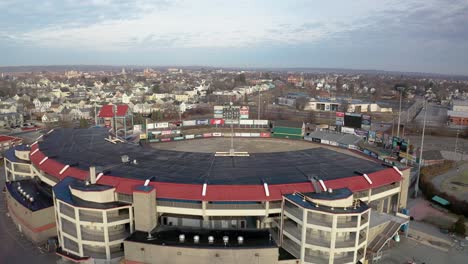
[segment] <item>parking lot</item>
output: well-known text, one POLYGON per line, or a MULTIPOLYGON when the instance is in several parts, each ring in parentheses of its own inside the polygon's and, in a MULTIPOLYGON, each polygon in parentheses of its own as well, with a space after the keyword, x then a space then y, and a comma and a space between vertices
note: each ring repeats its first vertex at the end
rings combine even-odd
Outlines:
POLYGON ((467 264, 468 253, 466 248, 462 251, 452 247, 448 252, 443 251, 408 238, 402 237, 400 243, 395 243, 393 248, 390 249, 379 263, 384 264, 399 264, 408 263, 408 261, 415 261, 416 264, 441 264, 445 263, 456 264, 467 264))
MULTIPOLYGON (((8 215, 4 192, 0 196, 0 263, 24 263, 45 264, 56 263, 60 258, 54 253, 49 253, 44 249, 32 243, 21 234, 8 215)), ((5 185, 5 171, 3 165, 0 168, 0 187, 2 190, 5 185)))

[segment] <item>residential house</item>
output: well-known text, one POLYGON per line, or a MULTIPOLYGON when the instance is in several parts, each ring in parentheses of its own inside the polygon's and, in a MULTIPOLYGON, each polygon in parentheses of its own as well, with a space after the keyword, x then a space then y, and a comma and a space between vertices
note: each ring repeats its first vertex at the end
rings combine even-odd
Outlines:
POLYGON ((46 113, 41 117, 41 121, 44 123, 51 123, 58 122, 59 120, 59 115, 56 113, 46 113))
POLYGON ((33 102, 35 106, 35 110, 38 112, 47 112, 50 108, 52 103, 50 99, 50 98, 45 97, 41 97, 39 98, 35 98, 33 101, 33 102))

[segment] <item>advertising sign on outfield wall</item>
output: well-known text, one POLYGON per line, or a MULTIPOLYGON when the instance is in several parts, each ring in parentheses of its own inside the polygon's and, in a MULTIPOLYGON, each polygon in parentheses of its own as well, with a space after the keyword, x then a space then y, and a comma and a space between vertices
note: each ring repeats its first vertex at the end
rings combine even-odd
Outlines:
POLYGON ((203 134, 197 134, 196 133, 195 138, 203 138, 203 134))
POLYGON ((155 128, 155 124, 153 123, 149 124, 147 124, 148 129, 154 129, 155 128))
POLYGON ((184 127, 187 126, 195 126, 196 124, 196 120, 186 120, 182 122, 182 124, 184 127))
POLYGON ((334 146, 338 146, 338 143, 334 141, 329 141, 330 145, 334 146))
POLYGON ((213 125, 223 125, 225 123, 224 120, 225 119, 210 119, 210 124, 213 125))
POLYGON ((260 133, 260 137, 268 138, 271 137, 270 133, 265 132, 261 132, 263 133, 260 133))
POLYGON ((350 127, 341 127, 341 132, 344 133, 353 134, 354 136, 355 132, 355 129, 350 127))
POLYGON ((149 142, 152 143, 160 142, 160 139, 150 139, 149 142))
POLYGON ((182 140, 185 138, 181 136, 179 137, 174 137, 173 140, 177 141, 178 140, 182 140))
POLYGON ((241 135, 241 137, 250 137, 251 135, 251 133, 240 133, 241 135))
POLYGON ((155 123, 155 128, 165 128, 169 127, 169 123, 167 122, 161 122, 159 123, 155 123))
POLYGON ((254 124, 254 120, 244 119, 246 120, 242 119, 239 121, 240 126, 241 125, 252 125, 254 124))
POLYGON ((326 144, 329 145, 330 143, 330 141, 328 140, 322 139, 321 142, 322 144, 326 144))
POLYGON ((262 135, 259 133, 251 133, 251 137, 259 137, 262 135))
POLYGON ((218 132, 214 132, 216 133, 212 133, 213 137, 221 137, 222 135, 222 133, 218 132))
POLYGON ((268 125, 268 120, 254 120, 254 125, 268 125))
POLYGON ((133 128, 134 133, 137 133, 142 131, 142 125, 134 125, 133 128))
POLYGON ((199 125, 208 125, 210 124, 210 120, 208 119, 203 119, 199 120, 196 120, 196 124, 199 125))
POLYGON ((191 135, 187 135, 186 134, 185 139, 194 139, 195 137, 193 134, 191 135))
POLYGON ((166 142, 171 141, 171 138, 163 138, 162 137, 161 142, 166 142))
POLYGON ((147 139, 147 135, 145 134, 140 134, 139 138, 142 139, 147 139))
POLYGON ((212 137, 212 133, 204 133, 203 136, 204 138, 211 137, 212 137))

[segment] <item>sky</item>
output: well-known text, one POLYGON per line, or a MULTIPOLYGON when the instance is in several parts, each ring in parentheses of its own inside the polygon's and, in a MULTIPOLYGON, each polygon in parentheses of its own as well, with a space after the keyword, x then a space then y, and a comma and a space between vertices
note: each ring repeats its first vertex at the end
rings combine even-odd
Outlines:
POLYGON ((239 67, 302 67, 368 69, 468 75, 468 0, 254 0, 40 0, 0 0, 0 66, 39 65, 161 65, 239 67))

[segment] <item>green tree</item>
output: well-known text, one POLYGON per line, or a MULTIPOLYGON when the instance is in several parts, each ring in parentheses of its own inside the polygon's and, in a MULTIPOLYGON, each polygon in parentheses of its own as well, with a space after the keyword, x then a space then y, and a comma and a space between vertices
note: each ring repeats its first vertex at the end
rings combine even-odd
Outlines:
POLYGON ((89 127, 89 123, 87 119, 81 118, 79 123, 79 127, 82 128, 87 128, 89 127))
POLYGON ((456 223, 455 223, 453 228, 454 232, 459 234, 463 236, 465 235, 466 231, 465 221, 465 217, 462 215, 460 215, 456 223))

